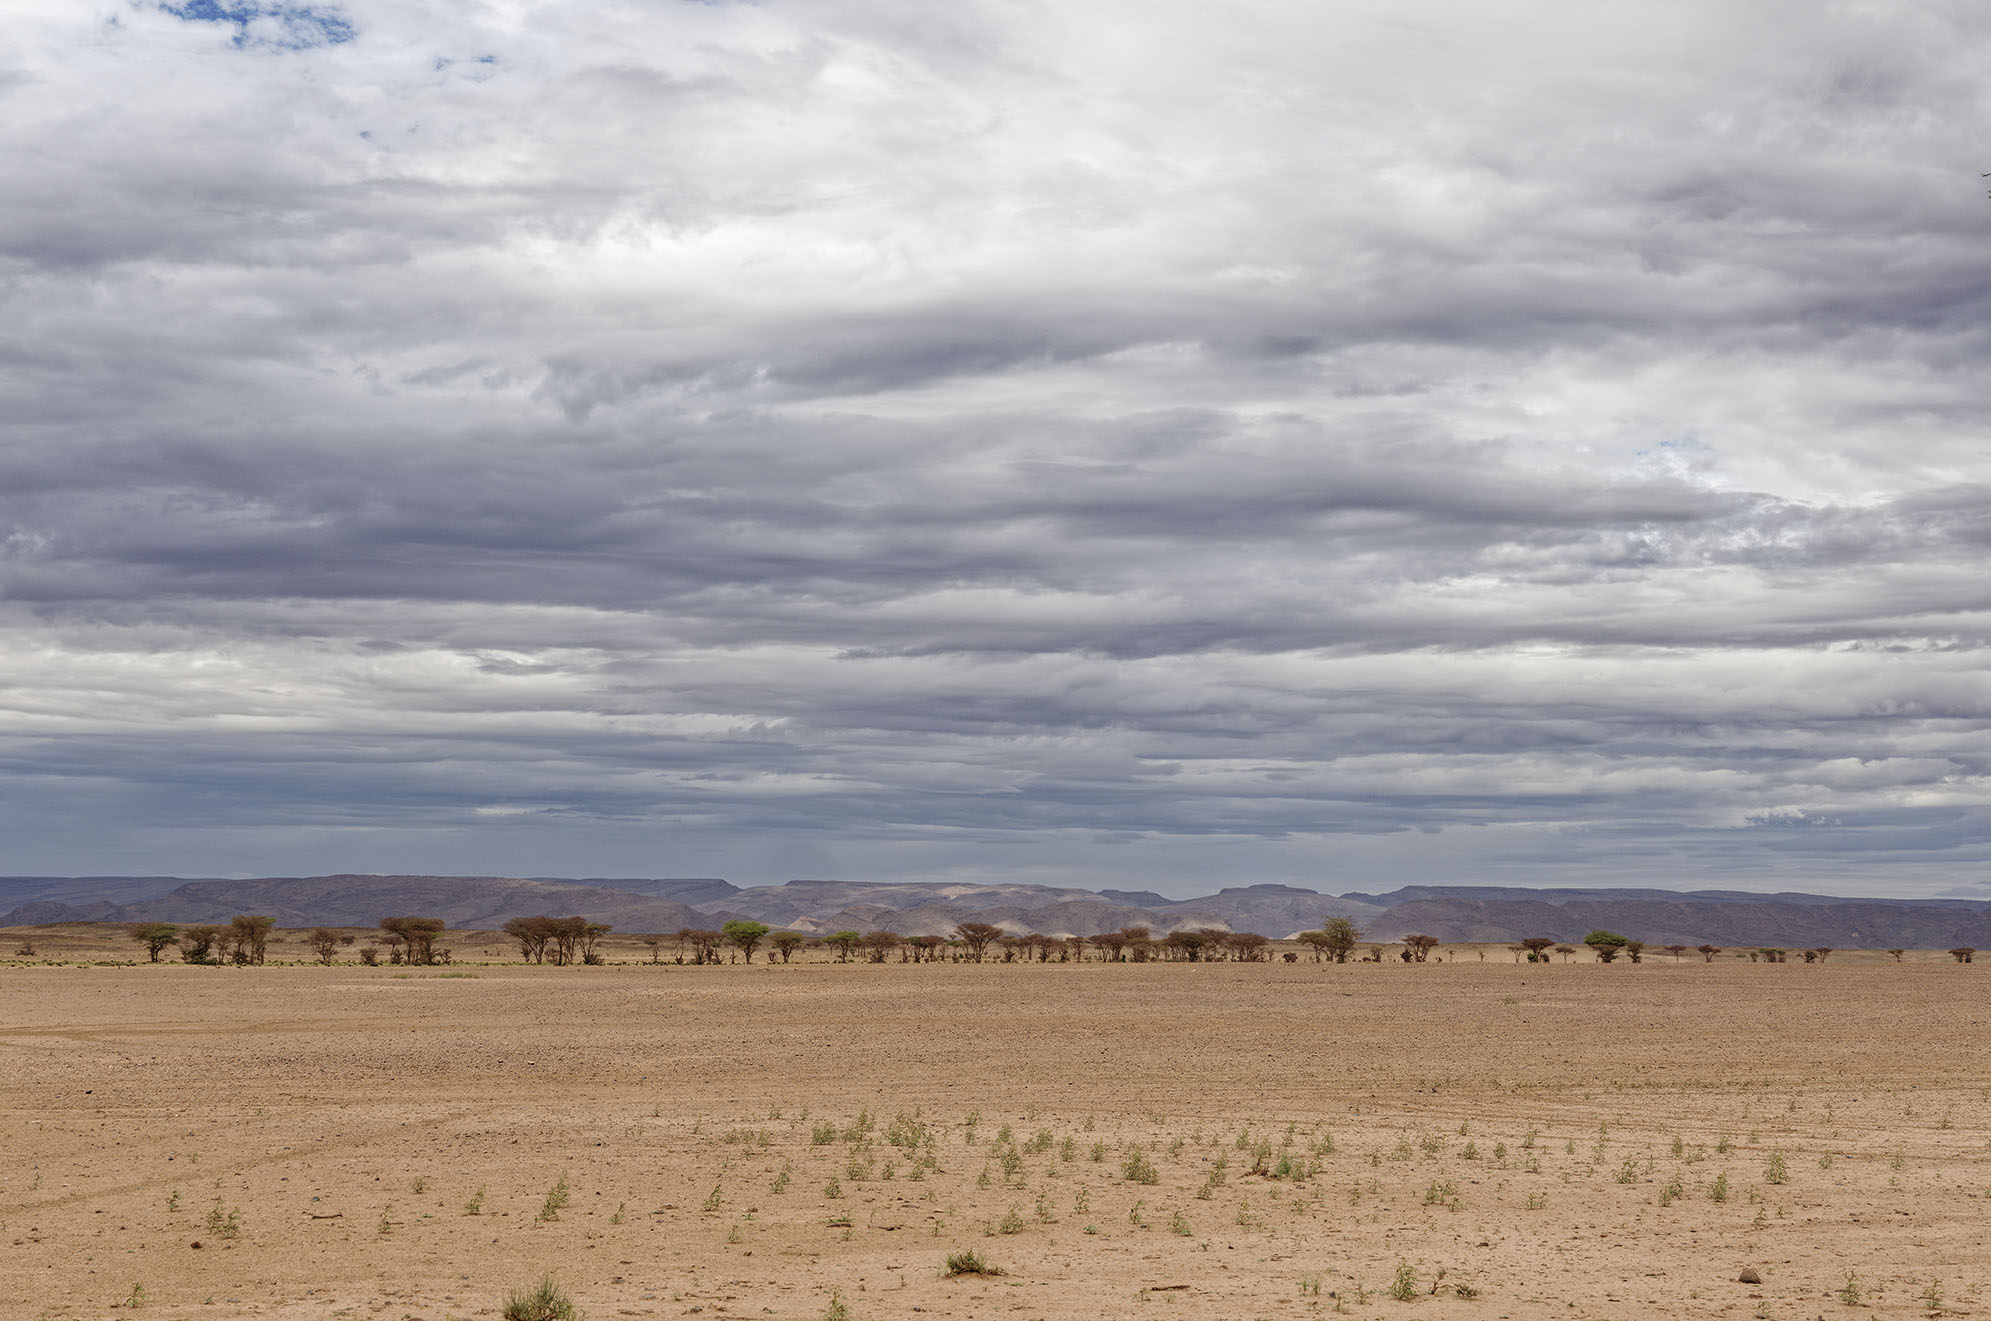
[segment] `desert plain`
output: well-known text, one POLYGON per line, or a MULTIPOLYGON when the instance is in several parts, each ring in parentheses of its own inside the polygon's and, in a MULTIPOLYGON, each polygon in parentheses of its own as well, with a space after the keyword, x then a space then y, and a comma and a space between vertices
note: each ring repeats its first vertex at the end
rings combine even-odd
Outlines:
POLYGON ((1991 1301, 1991 967, 1838 953, 1822 965, 1682 962, 1521 964, 1457 953, 1433 964, 773 964, 532 967, 497 962, 436 968, 115 966, 18 961, 0 971, 0 1317, 472 1319, 497 1316, 507 1292, 551 1276, 587 1317, 820 1318, 1511 1318, 1967 1316, 1991 1301), (948 1257, 965 1252, 1001 1273, 948 1275, 948 1257))

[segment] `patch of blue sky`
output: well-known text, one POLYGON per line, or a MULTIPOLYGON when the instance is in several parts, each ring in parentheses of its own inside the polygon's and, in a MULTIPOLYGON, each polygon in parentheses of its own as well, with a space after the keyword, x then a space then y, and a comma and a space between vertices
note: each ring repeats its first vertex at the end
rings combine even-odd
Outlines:
POLYGON ((185 21, 232 25, 235 29, 233 44, 239 48, 262 45, 297 50, 351 42, 358 35, 352 23, 334 10, 307 4, 258 3, 253 0, 183 0, 179 4, 161 0, 159 9, 185 21))

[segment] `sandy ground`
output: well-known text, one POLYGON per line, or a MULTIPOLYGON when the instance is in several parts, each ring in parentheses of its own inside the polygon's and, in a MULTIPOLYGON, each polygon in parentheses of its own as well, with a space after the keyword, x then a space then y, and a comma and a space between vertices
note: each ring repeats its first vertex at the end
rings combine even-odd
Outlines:
POLYGON ((1991 967, 1835 957, 1822 966, 1733 963, 1324 965, 777 966, 433 969, 8 966, 0 974, 0 1317, 496 1317, 506 1289, 552 1274, 589 1317, 1360 1317, 1901 1316, 1982 1312, 1991 1265, 1991 967), (946 1256, 977 1251, 1003 1274, 945 1278, 946 1256))

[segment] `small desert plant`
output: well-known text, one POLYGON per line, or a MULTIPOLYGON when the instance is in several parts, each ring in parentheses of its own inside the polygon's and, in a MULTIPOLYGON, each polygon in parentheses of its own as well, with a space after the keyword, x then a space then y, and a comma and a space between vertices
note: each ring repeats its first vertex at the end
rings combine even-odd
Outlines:
POLYGON ((142 1282, 133 1284, 131 1291, 122 1305, 129 1309, 134 1309, 144 1306, 148 1299, 148 1292, 142 1282))
POLYGON ((1387 1291, 1389 1296, 1398 1301, 1409 1301, 1416 1295, 1416 1276, 1413 1267, 1406 1261, 1400 1261, 1396 1267, 1393 1279, 1387 1291))
POLYGON ((722 1206, 722 1185, 716 1184, 704 1200, 701 1208, 706 1211, 717 1211, 722 1206))
POLYGON ((582 1315, 551 1275, 547 1275, 532 1289, 509 1291, 500 1310, 503 1321, 580 1321, 582 1315))
POLYGON ((1147 1160, 1144 1154, 1137 1148, 1129 1156, 1123 1166, 1123 1176, 1128 1181, 1146 1185, 1153 1185, 1159 1183, 1159 1175, 1152 1163, 1147 1160))
POLYGON ((570 1199, 571 1193, 566 1175, 563 1173, 549 1190, 539 1211, 536 1218, 538 1222, 546 1222, 558 1219, 560 1210, 566 1206, 570 1199))
POLYGON ((240 1235, 240 1208, 228 1209, 224 1215, 224 1209, 217 1198, 217 1204, 210 1210, 205 1223, 207 1232, 221 1239, 234 1239, 240 1235))
POLYGON ((999 1223, 997 1227, 1000 1233, 1004 1235, 1011 1235, 1021 1232, 1025 1226, 1025 1221, 1020 1212, 1020 1208, 1013 1204, 999 1223))
POLYGON ((1002 1270, 973 1250, 969 1249, 951 1253, 945 1258, 944 1274, 950 1278, 964 1275, 995 1276, 1002 1274, 1002 1270))
POLYGON ((1840 1301, 1847 1306, 1858 1306, 1862 1300, 1863 1294, 1857 1275, 1849 1270, 1846 1274, 1844 1283, 1838 1294, 1840 1301))
POLYGON ((482 1214, 482 1209, 486 1191, 483 1185, 479 1187, 465 1205, 464 1214, 470 1216, 477 1216, 482 1214))
POLYGON ((1173 1215, 1170 1225, 1171 1232, 1183 1236, 1191 1236, 1193 1232, 1189 1222, 1181 1211, 1177 1210, 1173 1215))
POLYGON ((1765 1184, 1782 1185, 1789 1182, 1788 1162, 1781 1150, 1773 1150, 1767 1160, 1763 1176, 1765 1184))
POLYGON ((1728 1175, 1724 1172, 1717 1177, 1710 1189, 1709 1195, 1711 1200, 1718 1203, 1725 1202, 1729 1195, 1728 1175))

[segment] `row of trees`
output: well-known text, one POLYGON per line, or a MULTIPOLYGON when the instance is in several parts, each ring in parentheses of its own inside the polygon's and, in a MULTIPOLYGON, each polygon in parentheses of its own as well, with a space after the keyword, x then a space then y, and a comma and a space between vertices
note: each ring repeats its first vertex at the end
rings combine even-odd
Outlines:
MULTIPOLYGON (((132 940, 145 946, 151 962, 157 963, 168 946, 178 946, 182 961, 191 964, 235 964, 239 966, 264 965, 276 918, 266 914, 238 914, 227 925, 209 924, 138 923, 128 928, 132 940)), ((414 916, 385 917, 378 924, 395 963, 427 964, 449 961, 449 952, 435 943, 448 926, 443 919, 414 916)), ((316 926, 307 932, 304 939, 319 963, 331 965, 340 947, 354 945, 356 937, 316 926)), ((358 951, 363 963, 377 963, 380 946, 368 945, 358 951)))
MULTIPOLYGON (((1089 949, 1100 961, 1264 962, 1272 944, 1264 935, 1213 928, 1182 929, 1157 938, 1142 924, 1091 936, 1015 935, 987 922, 960 922, 949 935, 904 935, 889 930, 839 931, 817 940, 747 919, 735 919, 716 930, 682 928, 671 936, 643 936, 657 963, 665 940, 674 939, 676 963, 715 964, 728 946, 749 963, 763 942, 785 964, 804 946, 835 948, 838 963, 859 958, 883 964, 895 953, 901 962, 1018 962, 1083 961, 1089 949)), ((263 965, 275 920, 271 915, 243 914, 226 925, 138 923, 129 932, 156 964, 167 947, 177 945, 185 963, 263 965)), ((614 927, 579 917, 532 916, 511 919, 502 928, 527 963, 599 965, 605 961, 599 946, 614 927)), ((437 943, 448 926, 441 918, 396 915, 377 923, 393 964, 425 965, 450 962, 451 952, 437 943)), ((1296 938, 1317 961, 1348 962, 1365 937, 1351 918, 1337 915, 1326 918, 1319 930, 1299 932, 1296 938)), ((1647 943, 1599 928, 1582 939, 1599 962, 1610 963, 1622 955, 1636 965, 1648 951, 1647 943)), ((1550 962, 1552 953, 1567 961, 1579 948, 1548 937, 1530 937, 1509 947, 1530 962, 1550 962)), ((340 947, 355 944, 354 936, 315 926, 304 937, 318 962, 331 966, 340 947)), ((1423 963, 1442 942, 1426 933, 1402 936, 1401 960, 1423 963)), ((1705 944, 1659 946, 1678 961, 1690 949, 1711 963, 1724 947, 1705 944)), ((1754 961, 1785 962, 1792 951, 1772 946, 1737 951, 1754 961)), ((1796 950, 1806 963, 1822 962, 1834 952, 1831 946, 1796 950)), ((377 964, 381 946, 367 945, 357 951, 363 964, 377 964)), ((1974 961, 1973 946, 1946 951, 1960 964, 1974 961)), ((1372 944, 1364 961, 1381 962, 1384 946, 1372 944)), ((1906 950, 1889 949, 1898 963, 1906 950)))

